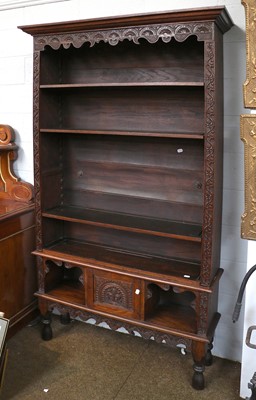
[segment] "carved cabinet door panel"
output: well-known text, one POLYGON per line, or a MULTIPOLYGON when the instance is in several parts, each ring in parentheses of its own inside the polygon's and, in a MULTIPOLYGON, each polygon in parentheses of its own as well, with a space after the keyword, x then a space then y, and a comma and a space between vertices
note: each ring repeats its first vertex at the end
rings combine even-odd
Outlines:
POLYGON ((139 318, 141 311, 141 301, 142 297, 140 280, 135 278, 120 274, 97 270, 90 269, 88 272, 88 305, 93 309, 116 315, 132 318, 139 318))

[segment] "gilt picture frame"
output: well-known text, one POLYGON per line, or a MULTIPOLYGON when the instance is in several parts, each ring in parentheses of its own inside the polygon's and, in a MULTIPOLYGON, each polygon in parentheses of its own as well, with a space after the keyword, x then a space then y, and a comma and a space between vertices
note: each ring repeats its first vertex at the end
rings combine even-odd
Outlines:
POLYGON ((256 44, 256 5, 255 0, 240 0, 245 9, 246 35, 246 79, 243 86, 244 102, 244 108, 256 109, 256 44))
MULTIPOLYGON (((244 144, 244 180, 245 178, 244 187, 245 208, 241 218, 241 237, 250 240, 256 240, 256 114, 247 114, 240 115, 240 137, 244 144)), ((244 103, 244 107, 252 110, 256 110, 256 25, 256 5, 255 0, 240 0, 245 9, 246 35, 246 79, 243 86, 244 103)))

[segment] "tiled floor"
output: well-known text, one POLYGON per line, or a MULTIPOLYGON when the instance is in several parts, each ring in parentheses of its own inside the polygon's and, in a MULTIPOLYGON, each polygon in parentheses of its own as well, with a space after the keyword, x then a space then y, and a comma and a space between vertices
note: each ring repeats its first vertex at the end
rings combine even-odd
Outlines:
POLYGON ((73 321, 68 325, 61 325, 58 318, 54 316, 53 323, 54 338, 50 341, 44 342, 40 336, 40 326, 26 327, 13 337, 8 343, 9 353, 3 388, 0 398, 4 400, 140 400, 183 400, 203 399, 212 400, 236 400, 240 398, 238 394, 240 374, 240 364, 216 358, 213 365, 207 368, 205 373, 206 387, 204 391, 196 391, 191 387, 192 367, 193 362, 190 355, 182 356, 178 350, 161 345, 132 336, 97 327, 77 321, 73 321))

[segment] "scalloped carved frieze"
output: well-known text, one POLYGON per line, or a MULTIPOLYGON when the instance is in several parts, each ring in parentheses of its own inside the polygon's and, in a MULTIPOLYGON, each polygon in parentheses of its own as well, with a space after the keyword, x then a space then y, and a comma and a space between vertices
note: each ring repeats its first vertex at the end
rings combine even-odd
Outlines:
POLYGON ((213 24, 210 22, 203 24, 199 22, 188 23, 176 23, 160 25, 151 25, 147 26, 100 30, 101 31, 92 31, 63 34, 36 36, 34 40, 35 51, 43 51, 46 45, 56 50, 62 46, 67 49, 72 45, 76 48, 80 48, 85 43, 90 43, 91 47, 102 41, 111 45, 114 46, 125 40, 133 41, 135 44, 139 44, 139 39, 144 39, 151 43, 155 43, 160 39, 166 43, 170 42, 173 38, 180 42, 185 41, 190 35, 195 35, 199 41, 208 40, 213 40, 213 24))
POLYGON ((191 350, 192 340, 187 338, 183 338, 169 334, 160 332, 156 330, 149 329, 129 323, 117 320, 117 319, 102 316, 83 310, 72 308, 68 306, 54 302, 46 301, 48 309, 51 311, 56 310, 61 314, 69 313, 71 319, 75 319, 78 318, 85 322, 86 322, 92 319, 95 321, 95 325, 98 325, 104 322, 108 325, 111 330, 117 330, 123 328, 130 334, 135 335, 133 334, 137 333, 144 339, 149 340, 153 340, 160 344, 165 344, 170 347, 176 347, 181 345, 186 348, 187 351, 191 350))

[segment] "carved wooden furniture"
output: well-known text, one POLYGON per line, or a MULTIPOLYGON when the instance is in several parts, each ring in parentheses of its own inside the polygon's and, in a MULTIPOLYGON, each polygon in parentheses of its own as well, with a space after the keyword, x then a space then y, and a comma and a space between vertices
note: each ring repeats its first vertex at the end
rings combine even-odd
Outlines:
POLYGON ((203 9, 19 27, 34 37, 34 134, 37 246, 35 253, 38 259, 39 285, 38 295, 41 312, 44 316, 43 339, 50 339, 52 335, 49 311, 55 308, 60 311, 63 320, 78 317, 86 320, 92 317, 98 322, 105 321, 114 329, 124 326, 130 332, 138 331, 143 337, 192 350, 194 361, 193 386, 198 389, 204 388, 204 365, 211 363, 211 349, 214 332, 220 316, 217 310, 218 284, 222 271, 219 266, 222 182, 222 35, 233 25, 224 7, 203 9))
POLYGON ((13 129, 7 125, 0 125, 0 311, 4 313, 4 317, 10 320, 8 333, 8 338, 37 314, 37 301, 34 295, 37 285, 35 262, 35 258, 31 253, 35 245, 35 214, 33 198, 33 186, 18 179, 14 174, 12 168, 12 164, 17 155, 17 146, 15 143, 15 137, 13 129))

